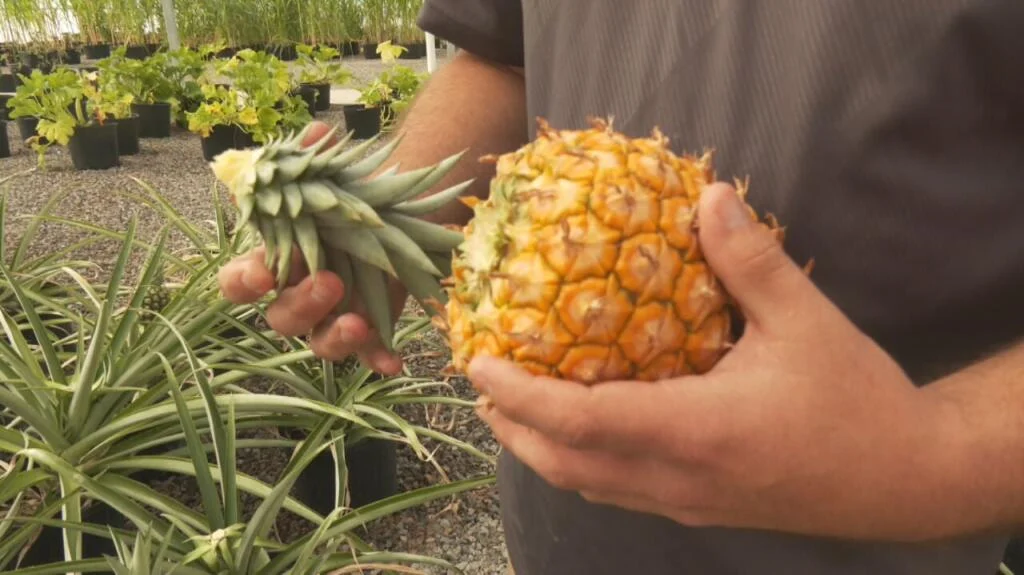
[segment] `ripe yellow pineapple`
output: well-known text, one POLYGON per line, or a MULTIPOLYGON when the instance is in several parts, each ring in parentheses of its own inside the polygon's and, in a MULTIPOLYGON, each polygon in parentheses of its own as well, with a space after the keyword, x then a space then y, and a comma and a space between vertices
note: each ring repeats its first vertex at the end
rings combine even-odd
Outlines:
POLYGON ((731 301, 704 260, 698 241, 696 209, 702 186, 714 180, 710 151, 701 156, 677 156, 668 149, 666 138, 655 129, 650 138, 630 138, 613 130, 609 122, 593 119, 588 130, 556 130, 540 119, 540 137, 518 150, 496 158, 496 172, 486 201, 466 201, 475 211, 453 260, 445 325, 456 371, 463 371, 474 357, 482 354, 510 358, 532 372, 588 383, 624 378, 653 380, 710 370, 733 342, 731 301))

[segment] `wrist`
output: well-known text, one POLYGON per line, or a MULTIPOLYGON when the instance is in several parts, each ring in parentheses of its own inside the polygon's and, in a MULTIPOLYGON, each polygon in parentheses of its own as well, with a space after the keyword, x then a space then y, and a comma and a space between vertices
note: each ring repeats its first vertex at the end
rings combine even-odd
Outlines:
POLYGON ((1024 474, 1024 430, 1015 415, 1007 418, 1018 410, 1007 409, 1006 398, 998 405, 988 405, 993 399, 959 384, 940 382, 920 389, 922 396, 931 405, 933 414, 930 428, 934 431, 935 439, 929 451, 936 464, 932 470, 940 487, 935 504, 947 507, 952 536, 986 532, 1004 532, 1015 529, 1024 521, 1024 491, 1021 487, 1024 474))

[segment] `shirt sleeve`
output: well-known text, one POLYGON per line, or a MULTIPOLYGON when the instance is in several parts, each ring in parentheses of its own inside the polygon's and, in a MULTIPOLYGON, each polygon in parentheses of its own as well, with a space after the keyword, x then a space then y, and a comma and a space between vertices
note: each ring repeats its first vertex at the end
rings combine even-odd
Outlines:
POLYGON ((425 0, 417 21, 420 28, 452 43, 470 53, 510 66, 524 66, 523 20, 521 0, 425 0))

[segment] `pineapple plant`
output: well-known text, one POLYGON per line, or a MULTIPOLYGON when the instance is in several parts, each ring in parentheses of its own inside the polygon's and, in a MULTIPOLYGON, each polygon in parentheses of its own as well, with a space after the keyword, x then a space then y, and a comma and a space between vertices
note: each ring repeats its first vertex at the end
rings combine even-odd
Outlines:
MULTIPOLYGON (((483 158, 497 166, 487 199, 459 196, 469 182, 420 198, 460 157, 455 155, 435 166, 399 174, 396 167, 371 180, 360 180, 379 168, 398 140, 359 163, 351 163, 362 146, 350 152, 300 148, 301 134, 255 151, 228 151, 214 162, 214 172, 232 190, 243 220, 257 227, 268 247, 268 264, 274 264, 284 285, 295 240, 312 270, 328 267, 348 282, 355 274, 356 288, 367 301, 375 326, 384 334, 392 321, 386 310, 385 273, 397 278, 426 309, 433 310, 435 323, 447 334, 454 372, 463 372, 474 357, 484 354, 511 359, 533 373, 589 383, 626 378, 649 381, 710 370, 734 342, 733 321, 739 313, 705 261, 699 244, 697 207, 703 186, 715 180, 711 153, 676 155, 656 127, 649 137, 631 138, 614 130, 610 121, 594 118, 587 130, 557 130, 539 118, 539 137, 514 152, 483 158), (458 231, 415 218, 458 198, 474 210, 467 227, 458 231)), ((766 221, 781 242, 782 230, 770 216, 766 221)), ((742 196, 747 184, 736 182, 742 196)))

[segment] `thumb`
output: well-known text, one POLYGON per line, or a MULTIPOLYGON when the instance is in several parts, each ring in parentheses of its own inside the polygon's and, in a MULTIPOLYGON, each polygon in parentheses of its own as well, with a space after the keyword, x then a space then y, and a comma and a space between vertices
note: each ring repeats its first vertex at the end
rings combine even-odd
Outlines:
POLYGON ((727 184, 717 183, 704 188, 699 205, 699 235, 701 248, 712 270, 741 308, 747 321, 763 325, 775 318, 794 315, 799 312, 801 303, 815 300, 816 291, 806 274, 785 252, 779 237, 769 226, 757 222, 753 211, 740 197, 735 189, 727 184))

